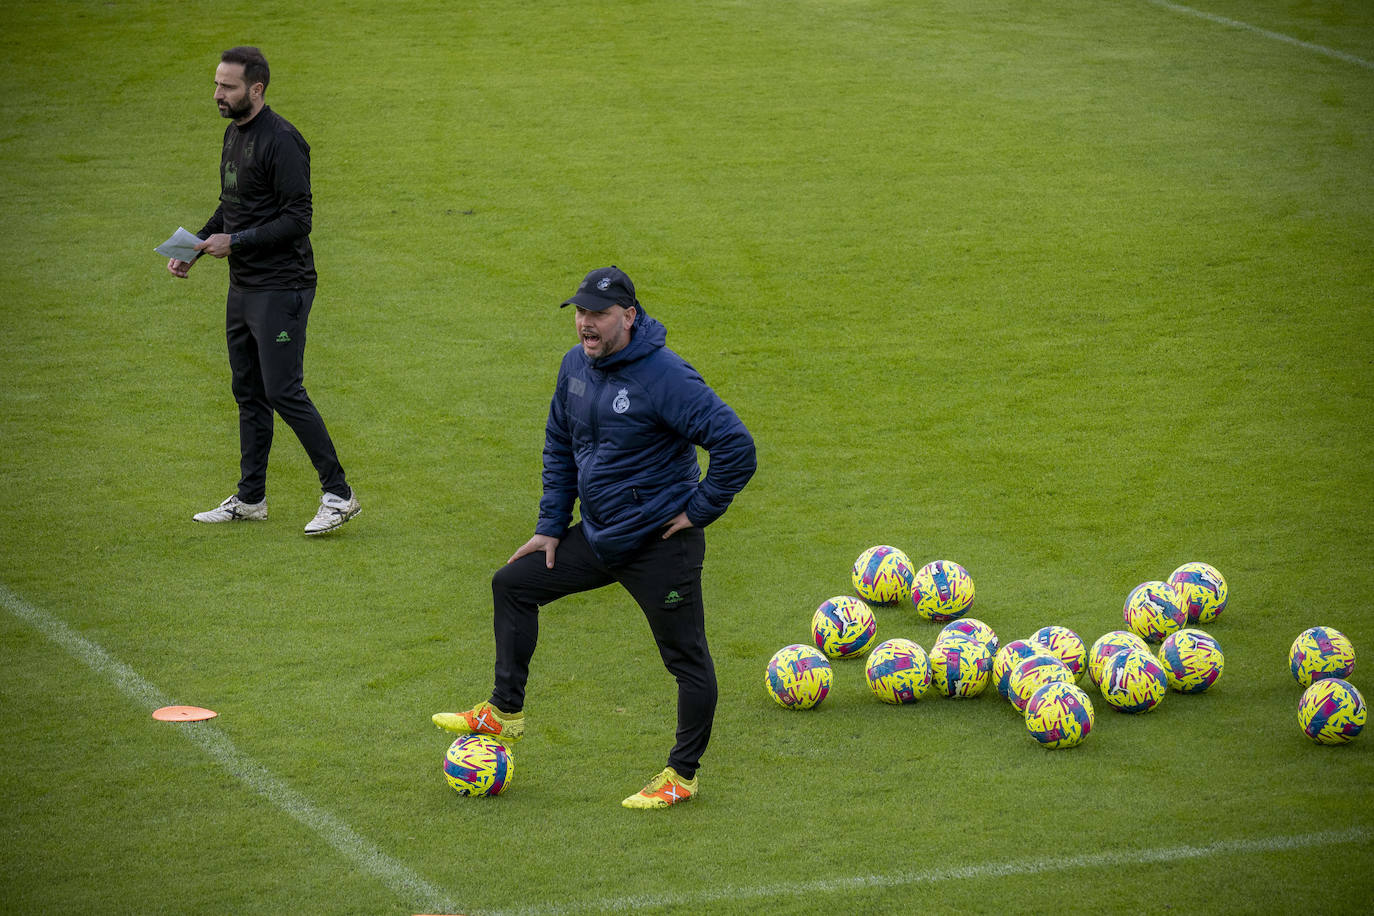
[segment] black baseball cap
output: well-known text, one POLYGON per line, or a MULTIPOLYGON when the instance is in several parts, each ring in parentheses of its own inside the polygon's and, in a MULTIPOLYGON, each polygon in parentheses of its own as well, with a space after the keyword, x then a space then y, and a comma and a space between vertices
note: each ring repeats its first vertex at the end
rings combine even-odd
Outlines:
POLYGON ((638 306, 633 283, 626 273, 613 265, 593 270, 586 275, 573 296, 561 303, 560 308, 570 304, 592 311, 602 311, 616 304, 626 308, 638 306))

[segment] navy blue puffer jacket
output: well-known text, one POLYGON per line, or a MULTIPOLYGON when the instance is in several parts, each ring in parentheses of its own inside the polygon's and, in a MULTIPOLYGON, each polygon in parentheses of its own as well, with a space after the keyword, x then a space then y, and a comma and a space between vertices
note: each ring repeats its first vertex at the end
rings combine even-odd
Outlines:
POLYGON ((684 510, 692 523, 702 528, 721 516, 757 468, 752 436, 735 413, 685 360, 666 347, 666 328, 639 307, 630 342, 620 351, 593 362, 578 344, 564 355, 548 417, 543 462, 543 493, 536 533, 562 539, 569 527, 575 500, 579 500, 583 531, 598 556, 609 565, 624 560, 684 510), (701 477, 695 446, 702 446, 710 456, 707 473, 701 477))

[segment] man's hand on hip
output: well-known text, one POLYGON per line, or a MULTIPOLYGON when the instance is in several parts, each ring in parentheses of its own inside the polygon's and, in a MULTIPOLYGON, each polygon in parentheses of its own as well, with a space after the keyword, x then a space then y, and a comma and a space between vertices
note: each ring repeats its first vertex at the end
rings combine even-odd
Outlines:
POLYGON ((667 539, 679 531, 689 528, 694 527, 684 510, 676 516, 667 526, 661 538, 667 539))

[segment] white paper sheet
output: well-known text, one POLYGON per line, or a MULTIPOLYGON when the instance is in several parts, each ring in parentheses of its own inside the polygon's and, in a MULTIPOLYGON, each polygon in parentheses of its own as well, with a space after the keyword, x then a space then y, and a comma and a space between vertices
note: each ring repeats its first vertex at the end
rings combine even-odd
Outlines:
POLYGON ((155 248, 156 252, 167 257, 187 262, 194 262, 203 252, 195 251, 194 246, 201 241, 198 237, 191 233, 183 227, 179 227, 168 240, 155 248))

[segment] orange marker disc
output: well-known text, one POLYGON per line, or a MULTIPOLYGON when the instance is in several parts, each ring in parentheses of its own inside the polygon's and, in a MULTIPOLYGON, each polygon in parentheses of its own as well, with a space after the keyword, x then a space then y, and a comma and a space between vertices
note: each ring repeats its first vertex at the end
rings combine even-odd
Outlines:
POLYGON ((194 706, 175 705, 159 708, 152 713, 153 718, 160 721, 177 722, 200 721, 215 717, 219 714, 213 710, 194 706))

